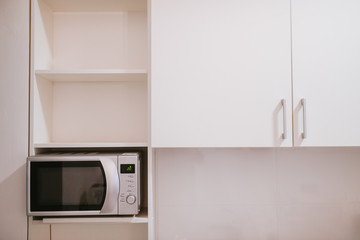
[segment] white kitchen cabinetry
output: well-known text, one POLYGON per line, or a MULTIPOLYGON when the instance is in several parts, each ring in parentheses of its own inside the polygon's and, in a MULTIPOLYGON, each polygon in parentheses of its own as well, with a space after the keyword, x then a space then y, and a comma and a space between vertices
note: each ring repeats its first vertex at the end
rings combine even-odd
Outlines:
POLYGON ((85 223, 77 218, 65 219, 61 217, 62 223, 44 222, 30 217, 29 229, 29 239, 35 239, 40 236, 56 239, 148 239, 148 221, 148 195, 147 164, 151 165, 147 159, 148 147, 148 106, 147 67, 148 57, 147 0, 31 0, 31 60, 30 73, 31 77, 30 104, 30 155, 54 151, 74 152, 87 151, 142 151, 144 158, 142 162, 145 170, 142 175, 143 202, 140 214, 135 217, 92 218, 85 223))
POLYGON ((294 146, 360 146, 360 110, 359 106, 360 100, 360 50, 359 46, 360 38, 360 2, 356 0, 332 0, 328 1, 320 0, 313 1, 307 0, 293 0, 292 10, 293 56, 294 96, 294 146), (303 107, 300 99, 306 99, 306 119, 303 123, 303 107), (302 137, 305 122, 306 138, 302 137))
POLYGON ((293 141, 294 146, 360 146, 360 111, 356 104, 360 101, 360 50, 357 45, 360 41, 359 19, 360 3, 354 0, 278 1, 269 3, 261 0, 253 1, 175 1, 153 0, 151 8, 151 46, 152 50, 151 91, 151 117, 152 147, 260 147, 291 146, 293 141), (283 125, 284 109, 281 104, 281 98, 286 100, 286 117, 283 125), (286 128, 287 139, 280 138, 286 128))
POLYGON ((270 2, 263 0, 228 0, 224 1, 186 0, 151 0, 151 97, 151 147, 257 147, 292 146, 291 95, 290 0, 278 0, 270 2), (287 133, 285 139, 281 138, 283 133, 287 133), (282 106, 282 98, 286 104, 282 106))
POLYGON ((147 113, 147 5, 146 0, 127 1, 99 0, 84 1, 78 0, 33 0, 32 5, 32 50, 31 81, 32 85, 31 118, 31 151, 34 155, 34 149, 57 146, 70 147, 98 146, 121 147, 147 147, 147 113))

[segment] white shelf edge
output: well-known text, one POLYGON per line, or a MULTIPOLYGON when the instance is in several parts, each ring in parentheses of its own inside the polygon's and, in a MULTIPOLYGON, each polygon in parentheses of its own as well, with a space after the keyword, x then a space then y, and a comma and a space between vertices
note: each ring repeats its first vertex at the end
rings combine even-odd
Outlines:
POLYGON ((147 147, 149 143, 143 142, 130 142, 132 143, 124 142, 113 142, 109 143, 36 143, 34 144, 34 148, 84 148, 91 147, 96 148, 96 147, 100 148, 105 147, 147 147))
POLYGON ((41 222, 49 224, 70 223, 130 223, 134 224, 139 223, 148 223, 148 218, 146 217, 102 217, 88 218, 84 217, 81 217, 77 218, 43 218, 41 222))
POLYGON ((98 217, 66 217, 52 218, 48 218, 44 217, 42 220, 43 223, 51 224, 64 223, 130 223, 134 224, 143 223, 147 223, 149 222, 148 217, 148 209, 143 207, 138 215, 130 216, 120 216, 98 217))
POLYGON ((35 74, 37 77, 41 77, 47 80, 56 82, 69 81, 147 81, 147 69, 109 69, 101 70, 103 69, 75 70, 42 70, 38 69, 40 70, 35 70, 35 74))
POLYGON ((39 70, 35 70, 35 74, 147 74, 147 70, 145 69, 84 69, 72 69, 66 70, 68 69, 60 70, 55 70, 37 69, 39 70))

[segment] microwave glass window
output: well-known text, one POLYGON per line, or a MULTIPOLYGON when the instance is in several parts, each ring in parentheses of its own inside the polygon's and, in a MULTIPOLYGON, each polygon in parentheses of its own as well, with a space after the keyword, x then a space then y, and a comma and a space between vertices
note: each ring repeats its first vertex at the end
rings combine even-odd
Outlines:
POLYGON ((121 173, 124 174, 134 174, 135 172, 135 164, 121 164, 121 173))
POLYGON ((45 211, 71 211, 92 210, 96 211, 101 209, 105 199, 106 193, 106 182, 104 172, 100 161, 79 161, 77 162, 32 162, 31 165, 31 201, 31 210, 36 211, 40 210, 45 211))

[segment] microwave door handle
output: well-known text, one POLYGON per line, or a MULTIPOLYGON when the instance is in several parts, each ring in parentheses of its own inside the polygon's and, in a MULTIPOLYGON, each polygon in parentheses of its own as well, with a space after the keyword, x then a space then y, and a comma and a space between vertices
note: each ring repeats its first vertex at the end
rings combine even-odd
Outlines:
POLYGON ((111 159, 102 158, 100 160, 102 164, 105 173, 106 183, 106 194, 104 203, 102 208, 100 212, 102 214, 117 214, 117 204, 119 192, 119 178, 116 165, 115 164, 111 159))

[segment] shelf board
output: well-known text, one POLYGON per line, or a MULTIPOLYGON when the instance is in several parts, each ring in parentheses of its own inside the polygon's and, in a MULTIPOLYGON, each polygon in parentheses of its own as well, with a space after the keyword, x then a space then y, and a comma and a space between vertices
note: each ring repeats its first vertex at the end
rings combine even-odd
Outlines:
POLYGON ((99 217, 69 217, 49 218, 43 218, 41 222, 49 224, 70 223, 148 223, 148 220, 147 209, 142 209, 142 210, 139 215, 133 216, 125 216, 127 217, 121 216, 99 217))
POLYGON ((83 82, 90 81, 147 81, 147 70, 143 69, 111 69, 109 70, 35 70, 35 75, 46 79, 52 81, 56 82, 61 81, 85 81, 83 82))
POLYGON ((129 142, 131 143, 123 142, 114 142, 106 143, 108 142, 102 143, 104 142, 99 143, 95 143, 91 142, 92 143, 36 143, 34 144, 34 148, 107 148, 128 147, 146 147, 149 145, 145 142, 129 142))

